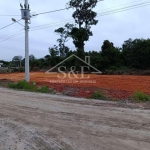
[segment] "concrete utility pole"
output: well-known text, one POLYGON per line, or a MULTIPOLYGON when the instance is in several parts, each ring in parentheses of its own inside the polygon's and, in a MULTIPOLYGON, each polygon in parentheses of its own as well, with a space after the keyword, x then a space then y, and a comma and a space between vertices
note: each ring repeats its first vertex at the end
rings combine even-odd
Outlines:
POLYGON ((25 26, 21 24, 13 18, 12 19, 13 22, 16 22, 25 27, 25 80, 28 82, 30 82, 29 67, 29 34, 28 36, 29 30, 29 24, 28 26, 29 22, 28 21, 30 20, 31 16, 30 17, 30 12, 29 7, 28 0, 25 0, 24 8, 23 6, 20 2, 21 11, 21 15, 23 20, 25 20, 25 26))
MULTIPOLYGON (((26 17, 25 22, 25 80, 28 82, 30 82, 29 67, 29 34, 28 36, 29 31, 28 20, 26 17)), ((28 9, 28 0, 25 0, 25 9, 28 9)))

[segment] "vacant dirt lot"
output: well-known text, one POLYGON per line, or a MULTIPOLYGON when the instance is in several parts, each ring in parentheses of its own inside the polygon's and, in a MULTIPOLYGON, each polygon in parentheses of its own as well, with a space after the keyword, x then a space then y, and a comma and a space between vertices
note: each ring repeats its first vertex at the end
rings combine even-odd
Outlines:
MULTIPOLYGON (((53 88, 58 91, 65 94, 66 95, 78 97, 86 97, 84 98, 90 97, 95 90, 99 90, 99 89, 105 92, 110 98, 115 99, 119 99, 124 100, 131 96, 134 92, 139 91, 144 92, 148 94, 150 94, 150 76, 139 76, 119 75, 102 75, 86 74, 83 79, 82 77, 81 79, 81 75, 78 75, 76 79, 74 75, 71 75, 72 80, 71 78, 70 80, 69 75, 62 79, 60 79, 64 77, 62 74, 47 74, 39 72, 34 72, 30 74, 31 80, 31 82, 36 81, 38 85, 47 85, 51 88, 53 88)), ((24 79, 24 73, 14 73, 10 74, 0 74, 0 79, 7 79, 13 81, 25 80, 24 79)))
POLYGON ((49 95, 25 92, 21 92, 5 89, 0 88, 0 150, 24 150, 22 149, 31 150, 150 150, 150 110, 143 105, 137 104, 113 103, 111 102, 97 101, 67 97, 53 95, 49 95))
MULTIPOLYGON (((82 80, 81 77, 80 79, 81 75, 78 75, 79 78, 77 79, 73 76, 75 75, 71 75, 72 79, 71 81, 68 76, 67 77, 63 79, 59 78, 57 77, 61 77, 63 78, 63 75, 61 74, 48 74, 40 72, 35 72, 31 73, 30 74, 31 82, 35 81, 38 83, 57 84, 57 83, 65 85, 69 85, 81 87, 95 87, 111 89, 122 90, 132 91, 136 91, 140 90, 145 92, 149 92, 150 86, 150 76, 139 76, 121 75, 102 75, 88 74, 84 75, 84 77, 82 80), (84 81, 87 80, 92 81, 89 83, 85 83, 84 81), (74 82, 74 80, 80 81, 84 80, 82 81, 84 82, 74 82), (60 80, 62 83, 59 83, 60 80), (69 79, 70 80, 70 84, 69 81, 69 79), (65 82, 64 84, 63 81, 65 82)), ((0 79, 8 79, 14 81, 24 80, 24 73, 13 73, 11 74, 0 74, 0 79)))

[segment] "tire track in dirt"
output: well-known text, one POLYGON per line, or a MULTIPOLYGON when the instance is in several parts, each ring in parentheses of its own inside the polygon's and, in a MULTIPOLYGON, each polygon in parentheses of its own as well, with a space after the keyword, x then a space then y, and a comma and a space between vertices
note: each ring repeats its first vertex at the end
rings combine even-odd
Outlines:
POLYGON ((150 138, 150 109, 145 110, 143 105, 130 104, 119 107, 118 103, 99 101, 89 101, 85 99, 79 99, 68 97, 59 96, 53 95, 49 95, 19 91, 14 91, 6 89, 0 89, 0 121, 0 125, 3 129, 0 128, 0 141, 2 137, 1 147, 6 150, 10 146, 7 140, 9 140, 13 148, 19 150, 18 144, 13 141, 21 139, 20 145, 24 148, 25 146, 29 150, 33 149, 38 150, 42 149, 45 150, 61 150, 59 149, 68 150, 128 150, 134 150, 132 149, 141 150, 149 150, 150 144, 149 140, 150 138), (28 148, 27 145, 31 145, 28 148))

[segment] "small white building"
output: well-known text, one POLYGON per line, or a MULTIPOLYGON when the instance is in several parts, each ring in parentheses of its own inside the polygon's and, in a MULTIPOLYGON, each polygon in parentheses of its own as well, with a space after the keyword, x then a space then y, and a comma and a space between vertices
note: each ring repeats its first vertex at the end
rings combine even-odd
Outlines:
POLYGON ((0 63, 0 67, 2 67, 3 63, 0 63))

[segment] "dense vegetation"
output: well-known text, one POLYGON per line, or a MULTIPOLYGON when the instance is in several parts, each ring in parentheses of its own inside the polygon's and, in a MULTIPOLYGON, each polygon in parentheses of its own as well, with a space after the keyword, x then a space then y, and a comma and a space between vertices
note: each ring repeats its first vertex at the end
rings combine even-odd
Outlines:
MULTIPOLYGON (((135 69, 146 70, 150 69, 150 39, 136 39, 134 40, 130 39, 126 41, 125 41, 122 46, 121 48, 114 47, 113 43, 107 40, 105 40, 101 48, 101 50, 97 51, 92 50, 94 51, 84 52, 85 57, 86 56, 90 56, 91 60, 91 65, 92 65, 98 69, 103 71, 108 70, 112 70, 131 69, 135 69)), ((60 55, 61 50, 56 49, 52 48, 49 48, 49 54, 44 57, 44 58, 37 59, 33 56, 35 55, 30 55, 30 65, 31 69, 37 70, 40 69, 45 69, 50 68, 54 66, 69 56, 73 54, 77 54, 77 51, 73 51, 68 48, 68 50, 65 56, 60 55)), ((20 66, 20 64, 22 64, 23 67, 24 65, 24 59, 22 59, 20 63, 20 59, 16 57, 15 56, 11 62, 0 61, 6 66, 10 65, 11 66, 20 66)), ((70 63, 70 66, 75 65, 75 62, 72 58, 69 63, 66 64, 69 65, 70 63)))

